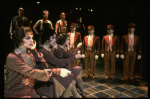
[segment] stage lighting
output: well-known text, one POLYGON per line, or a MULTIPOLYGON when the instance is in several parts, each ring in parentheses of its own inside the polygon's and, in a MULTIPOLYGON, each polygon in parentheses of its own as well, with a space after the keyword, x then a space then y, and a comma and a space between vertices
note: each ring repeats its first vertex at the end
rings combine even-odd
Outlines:
POLYGON ((93 9, 91 9, 91 12, 93 12, 93 9))
POLYGON ((81 10, 81 8, 78 9, 81 10))
POLYGON ((37 4, 40 4, 40 2, 37 2, 37 4))
POLYGON ((78 8, 75 9, 78 10, 78 8))

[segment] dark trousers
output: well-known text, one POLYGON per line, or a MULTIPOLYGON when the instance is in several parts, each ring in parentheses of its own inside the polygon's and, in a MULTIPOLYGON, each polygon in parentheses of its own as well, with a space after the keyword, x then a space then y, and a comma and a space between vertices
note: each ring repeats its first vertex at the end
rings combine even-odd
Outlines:
POLYGON ((105 76, 109 77, 110 78, 114 78, 115 74, 115 64, 116 58, 115 60, 116 52, 116 51, 111 52, 109 51, 105 51, 105 52, 104 56, 105 54, 104 58, 105 70, 105 76))
POLYGON ((126 81, 129 77, 132 81, 134 74, 134 68, 136 56, 136 52, 126 52, 128 51, 124 52, 124 58, 123 62, 124 68, 124 78, 126 81))
POLYGON ((96 64, 95 57, 95 52, 93 51, 86 51, 85 54, 85 71, 86 77, 90 75, 91 77, 95 76, 95 69, 96 65, 94 64, 96 64))

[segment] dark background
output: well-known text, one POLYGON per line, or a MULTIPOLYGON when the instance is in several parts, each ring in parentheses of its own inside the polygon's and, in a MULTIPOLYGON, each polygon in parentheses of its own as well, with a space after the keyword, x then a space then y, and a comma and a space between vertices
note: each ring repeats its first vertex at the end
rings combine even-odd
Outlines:
MULTIPOLYGON (((122 36, 128 33, 127 28, 129 23, 133 22, 137 24, 136 28, 135 35, 137 35, 141 38, 142 46, 142 60, 138 60, 136 61, 135 70, 137 73, 142 74, 143 79, 148 79, 148 63, 147 65, 148 55, 147 51, 148 47, 147 45, 148 41, 148 32, 146 31, 148 22, 148 17, 147 19, 148 11, 148 7, 147 2, 140 2, 135 4, 131 3, 123 2, 120 3, 116 2, 106 2, 108 3, 96 2, 92 1, 88 2, 87 1, 83 3, 84 2, 73 1, 75 2, 64 2, 66 1, 58 2, 43 2, 43 0, 39 2, 41 3, 37 5, 37 1, 35 2, 9 2, 4 4, 4 19, 1 20, 4 20, 4 55, 4 63, 5 63, 7 55, 9 54, 12 49, 12 44, 13 44, 9 38, 9 31, 11 19, 15 16, 19 15, 18 14, 17 12, 19 7, 23 7, 25 11, 25 17, 26 17, 31 21, 32 21, 31 27, 40 19, 42 19, 42 11, 44 10, 48 10, 49 12, 49 20, 53 23, 53 27, 55 27, 56 21, 60 19, 60 16, 59 18, 61 12, 65 12, 66 14, 66 19, 69 25, 70 22, 75 22, 77 17, 81 17, 83 18, 83 22, 86 27, 86 31, 88 25, 94 25, 95 27, 95 35, 99 36, 101 42, 103 36, 106 35, 106 26, 109 24, 113 24, 115 27, 114 31, 115 29, 114 35, 118 35, 120 39, 120 41, 122 36), (93 9, 93 12, 91 12, 91 9, 93 9)), ((122 64, 119 69, 123 69, 122 64)), ((121 58, 120 61, 122 62, 121 58)))

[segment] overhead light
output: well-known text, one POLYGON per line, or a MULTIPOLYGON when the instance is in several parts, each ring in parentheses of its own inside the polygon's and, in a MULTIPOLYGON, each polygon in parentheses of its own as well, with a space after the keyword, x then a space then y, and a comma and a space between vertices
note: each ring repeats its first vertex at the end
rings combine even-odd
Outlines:
POLYGON ((93 12, 93 9, 91 9, 91 12, 93 12))
POLYGON ((78 8, 75 9, 78 10, 78 8))
POLYGON ((81 9, 82 8, 78 9, 81 10, 81 9))
POLYGON ((37 2, 37 4, 40 4, 40 2, 37 2))

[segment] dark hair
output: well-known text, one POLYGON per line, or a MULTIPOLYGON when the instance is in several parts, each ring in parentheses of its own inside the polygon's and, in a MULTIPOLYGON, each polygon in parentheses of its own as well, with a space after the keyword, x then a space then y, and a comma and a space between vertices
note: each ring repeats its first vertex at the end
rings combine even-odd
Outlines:
POLYGON ((31 32, 33 35, 32 29, 30 27, 26 27, 22 28, 23 27, 18 27, 13 33, 13 37, 12 38, 14 45, 15 48, 18 48, 19 46, 23 41, 23 38, 27 35, 25 34, 31 32))
POLYGON ((58 35, 60 36, 57 37, 56 43, 60 45, 63 45, 66 41, 67 37, 68 37, 70 36, 66 33, 62 33, 58 35))
POLYGON ((52 37, 55 33, 56 34, 54 30, 50 29, 45 29, 41 37, 41 44, 44 44, 48 39, 49 41, 51 35, 52 37))

